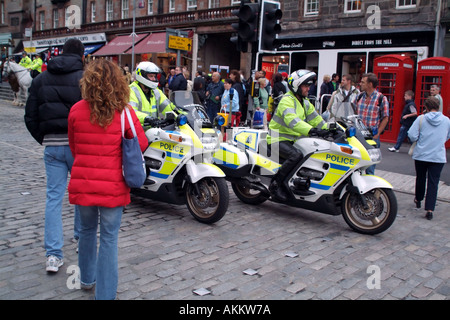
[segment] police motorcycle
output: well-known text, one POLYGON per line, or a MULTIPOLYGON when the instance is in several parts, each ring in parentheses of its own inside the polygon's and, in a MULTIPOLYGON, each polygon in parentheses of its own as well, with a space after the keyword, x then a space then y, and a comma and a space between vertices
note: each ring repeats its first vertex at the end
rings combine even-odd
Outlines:
MULTIPOLYGON (((284 182, 288 193, 288 200, 282 204, 332 215, 342 215, 347 224, 356 232, 373 235, 387 230, 393 223, 397 214, 397 201, 391 184, 378 176, 364 174, 366 168, 381 161, 381 152, 372 139, 376 132, 367 129, 357 115, 347 110, 345 115, 336 115, 333 122, 329 122, 329 133, 326 137, 313 136, 300 138, 293 144, 305 155, 284 182)), ((279 202, 269 191, 270 182, 283 162, 274 149, 269 150, 266 139, 267 131, 245 128, 234 128, 231 141, 221 144, 219 149, 214 155, 214 161, 226 174, 237 197, 246 204, 259 205, 267 200, 279 202)))
MULTIPOLYGON (((157 120, 152 123, 152 127, 146 130, 146 135, 149 141, 149 145, 144 154, 148 177, 141 188, 132 190, 133 194, 156 200, 179 205, 185 204, 194 218, 200 222, 210 224, 219 221, 227 211, 229 200, 229 192, 224 172, 212 163, 212 154, 219 145, 219 133, 211 123, 203 106, 194 102, 194 96, 191 92, 183 91, 175 91, 171 97, 171 101, 175 104, 180 115, 176 117, 174 112, 167 112, 164 120, 157 120)), ((219 119, 220 124, 224 123, 224 119, 219 119)))

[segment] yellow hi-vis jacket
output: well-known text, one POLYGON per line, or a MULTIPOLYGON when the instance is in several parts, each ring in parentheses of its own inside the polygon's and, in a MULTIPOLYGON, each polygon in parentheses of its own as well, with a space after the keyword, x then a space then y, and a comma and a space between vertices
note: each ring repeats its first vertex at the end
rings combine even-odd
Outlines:
POLYGON ((130 99, 129 103, 135 111, 137 116, 143 126, 144 120, 147 116, 154 118, 159 118, 163 119, 165 117, 165 113, 175 110, 175 107, 160 89, 151 89, 153 92, 152 96, 148 102, 147 98, 145 94, 139 85, 139 82, 135 81, 129 85, 130 89, 130 99))
POLYGON ((270 144, 277 143, 283 141, 294 141, 303 136, 308 136, 309 131, 313 127, 320 129, 326 129, 327 125, 321 116, 316 112, 314 107, 306 97, 304 100, 304 107, 291 91, 290 91, 284 95, 277 107, 276 112, 272 118, 269 125, 269 132, 267 138, 267 143, 270 144))
POLYGON ((30 68, 32 64, 32 59, 31 61, 30 57, 26 56, 24 57, 20 60, 19 65, 23 66, 23 67, 28 69, 30 68))
POLYGON ((42 66, 43 62, 41 58, 40 57, 36 57, 32 62, 31 66, 31 70, 37 70, 40 74, 42 71, 42 66))

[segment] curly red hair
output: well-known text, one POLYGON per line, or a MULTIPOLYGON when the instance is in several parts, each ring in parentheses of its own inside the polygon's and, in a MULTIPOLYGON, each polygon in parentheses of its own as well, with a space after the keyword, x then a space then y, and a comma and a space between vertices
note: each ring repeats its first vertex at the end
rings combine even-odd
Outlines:
POLYGON ((116 110, 122 112, 124 108, 129 103, 130 90, 127 83, 126 78, 117 64, 105 59, 96 59, 88 64, 80 81, 82 98, 89 102, 91 112, 90 119, 91 123, 97 123, 102 127, 107 127, 112 123, 114 116, 116 110))

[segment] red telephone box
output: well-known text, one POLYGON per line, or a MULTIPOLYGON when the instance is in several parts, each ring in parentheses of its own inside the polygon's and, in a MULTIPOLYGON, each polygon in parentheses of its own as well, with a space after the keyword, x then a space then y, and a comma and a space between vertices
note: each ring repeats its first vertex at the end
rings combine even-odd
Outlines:
POLYGON ((405 56, 391 54, 393 55, 387 55, 374 59, 374 72, 377 76, 379 81, 378 90, 386 96, 389 102, 389 121, 384 132, 380 137, 380 141, 395 143, 399 132, 401 115, 405 104, 404 95, 405 91, 412 90, 413 85, 414 67, 414 63, 412 59, 405 56))
MULTIPOLYGON (((418 113, 423 113, 424 105, 424 100, 430 96, 430 89, 432 85, 437 85, 441 88, 440 94, 443 100, 443 115, 450 116, 450 58, 442 57, 432 57, 423 60, 418 63, 417 79, 416 84, 416 95, 415 102, 418 108, 418 113)), ((450 141, 446 143, 446 148, 450 148, 450 141)))

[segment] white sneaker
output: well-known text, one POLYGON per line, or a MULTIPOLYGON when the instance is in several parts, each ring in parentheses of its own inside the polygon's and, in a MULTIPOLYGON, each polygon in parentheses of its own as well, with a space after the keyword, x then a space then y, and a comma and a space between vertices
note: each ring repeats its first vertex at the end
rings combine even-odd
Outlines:
POLYGON ((387 149, 391 152, 399 152, 399 150, 394 148, 395 147, 391 147, 387 149))
POLYGON ((59 268, 60 267, 64 264, 63 261, 63 260, 51 255, 47 257, 46 267, 46 271, 49 272, 58 272, 59 268))

